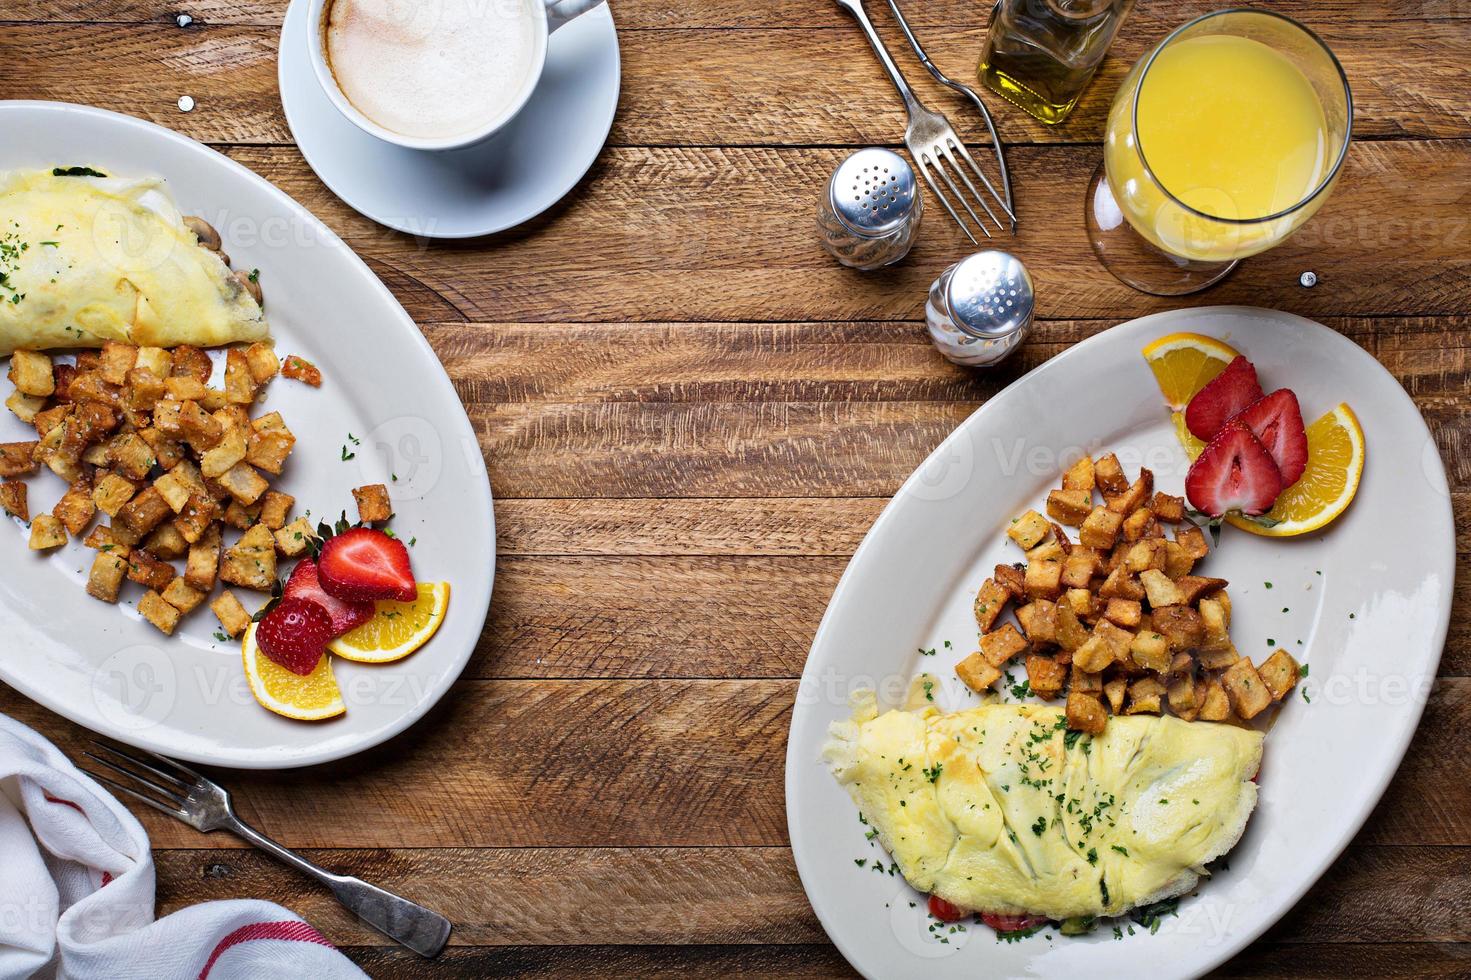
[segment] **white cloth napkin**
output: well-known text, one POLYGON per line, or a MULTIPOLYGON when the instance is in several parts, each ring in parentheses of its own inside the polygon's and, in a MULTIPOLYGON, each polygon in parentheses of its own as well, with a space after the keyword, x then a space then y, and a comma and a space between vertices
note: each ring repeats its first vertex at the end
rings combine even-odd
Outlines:
POLYGON ((148 838, 139 822, 117 801, 36 732, 0 714, 0 980, 37 976, 65 980, 258 980, 277 977, 309 977, 313 980, 360 980, 367 976, 299 916, 271 902, 248 900, 207 902, 154 920, 155 874, 148 838))

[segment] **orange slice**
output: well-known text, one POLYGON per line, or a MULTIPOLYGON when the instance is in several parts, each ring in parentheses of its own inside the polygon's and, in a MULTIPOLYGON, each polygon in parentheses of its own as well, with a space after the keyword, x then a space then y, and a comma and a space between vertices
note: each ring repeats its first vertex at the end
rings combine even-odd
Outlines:
POLYGON ((446 582, 418 583, 419 597, 413 602, 379 601, 373 618, 331 642, 328 649, 345 659, 366 663, 384 663, 402 659, 415 651, 431 638, 444 620, 450 595, 450 585, 446 582))
POLYGON ((1183 411, 1172 412, 1171 418, 1177 437, 1192 463, 1204 450, 1206 443, 1194 436, 1187 427, 1183 411))
POLYGON ((1143 348, 1142 353, 1154 374, 1160 389, 1172 411, 1181 413, 1192 397, 1219 374, 1239 353, 1223 342, 1204 335, 1191 333, 1176 333, 1159 338, 1143 348))
POLYGON ((275 713, 292 719, 308 721, 324 720, 345 714, 346 708, 334 676, 330 657, 325 655, 310 675, 302 676, 290 671, 271 660, 255 643, 257 624, 252 623, 241 640, 245 673, 253 695, 262 706, 275 713))
POLYGON ((1357 418, 1347 403, 1343 403, 1307 427, 1308 461, 1302 477, 1280 495, 1266 517, 1277 523, 1270 528, 1232 514, 1226 520, 1238 528, 1260 536, 1283 537, 1299 535, 1322 528, 1342 513, 1354 498, 1361 479, 1365 456, 1364 436, 1357 418))

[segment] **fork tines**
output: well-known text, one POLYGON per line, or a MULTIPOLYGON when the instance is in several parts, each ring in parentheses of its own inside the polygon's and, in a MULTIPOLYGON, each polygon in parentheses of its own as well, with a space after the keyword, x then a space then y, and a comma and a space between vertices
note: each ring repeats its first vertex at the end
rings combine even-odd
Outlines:
POLYGON ((965 221, 957 212, 931 173, 931 167, 937 173, 972 220, 986 237, 992 237, 990 231, 969 202, 974 200, 1000 231, 1006 228, 967 174, 967 166, 1005 213, 1014 219, 1002 196, 987 178, 960 140, 950 131, 926 145, 911 148, 921 172, 930 188, 940 203, 962 229, 974 245, 978 241, 965 221), (948 171, 952 169, 969 192, 969 198, 960 190, 948 171))
POLYGON ((104 743, 96 741, 92 744, 112 758, 106 758, 89 751, 83 751, 83 755, 109 770, 131 781, 130 786, 100 773, 87 772, 95 779, 124 794, 178 819, 190 822, 191 816, 186 809, 189 792, 203 777, 182 765, 151 752, 146 754, 168 768, 161 768, 143 759, 104 743))

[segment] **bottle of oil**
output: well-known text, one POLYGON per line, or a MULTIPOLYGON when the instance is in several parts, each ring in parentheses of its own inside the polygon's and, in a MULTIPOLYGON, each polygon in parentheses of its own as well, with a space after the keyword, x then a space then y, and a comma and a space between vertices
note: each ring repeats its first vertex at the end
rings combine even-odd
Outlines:
POLYGON ((1134 0, 997 0, 979 67, 980 78, 986 86, 1045 123, 1054 125, 1064 120, 1076 104, 1133 5, 1134 0))

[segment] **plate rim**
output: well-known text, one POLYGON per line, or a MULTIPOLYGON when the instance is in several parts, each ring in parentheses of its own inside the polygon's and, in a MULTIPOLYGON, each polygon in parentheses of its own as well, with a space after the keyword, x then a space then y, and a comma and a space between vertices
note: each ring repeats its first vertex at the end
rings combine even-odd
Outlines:
MULTIPOLYGON (((1307 317, 1284 311, 1240 305, 1175 308, 1122 321, 1076 343, 1017 378, 959 423, 909 475, 873 522, 839 578, 814 637, 798 685, 798 692, 813 679, 814 655, 831 629, 838 597, 852 587, 851 579, 863 556, 896 513, 896 507, 928 465, 974 425, 981 414, 996 411, 1003 397, 1033 380, 1035 375, 1064 360, 1070 363, 1109 341, 1109 335, 1120 328, 1142 329, 1149 323, 1174 324, 1183 318, 1197 320, 1220 316, 1242 316, 1293 321, 1325 337, 1326 342, 1346 345, 1367 359, 1389 380, 1396 395, 1408 402, 1426 435, 1437 447, 1427 421, 1397 378, 1374 357, 1343 334, 1307 317)), ((1447 571, 1439 616, 1433 634, 1436 650, 1429 672, 1431 684, 1415 691, 1404 715, 1413 722, 1402 729, 1390 754, 1394 764, 1381 768, 1341 840, 1336 843, 1320 865, 1296 880, 1278 914, 1210 949, 1207 958, 1191 966, 1189 975, 1203 974, 1228 961, 1278 923, 1337 861, 1371 816, 1400 767, 1423 718, 1445 648, 1454 596, 1456 555, 1454 534, 1443 537, 1439 566, 1447 571)), ((824 874, 799 847, 800 782, 816 773, 798 740, 798 726, 806 714, 799 697, 789 725, 784 780, 784 798, 790 847, 806 896, 827 937, 855 970, 867 978, 875 975, 864 967, 865 951, 836 938, 829 926, 833 910, 814 903, 809 882, 824 874)), ((1455 528, 1454 510, 1448 493, 1445 503, 1447 526, 1455 528)), ((1438 450, 1434 458, 1445 481, 1444 461, 1438 450)), ((1433 565, 1436 556, 1431 552, 1427 566, 1433 565)))
MULTIPOLYGON (((445 368, 417 324, 365 261, 316 215, 276 185, 207 144, 146 119, 90 105, 49 100, 0 100, 0 118, 11 112, 36 110, 131 127, 147 137, 172 142, 191 154, 203 152, 208 160, 263 190, 282 210, 303 221, 327 243, 338 246, 346 259, 346 265, 398 321, 409 344, 427 359, 426 372, 459 409, 449 420, 456 436, 478 442, 472 424, 445 368)), ((307 750, 279 759, 179 750, 148 737, 149 730, 134 731, 83 717, 63 702, 25 682, 16 680, 0 659, 0 680, 27 698, 83 728, 137 748, 161 752, 184 761, 226 768, 256 770, 290 770, 336 761, 362 753, 392 740, 423 718, 451 692, 474 653, 477 644, 472 643, 449 663, 441 690, 405 711, 394 723, 357 740, 349 740, 335 748, 307 750)), ((498 558, 493 495, 487 467, 483 483, 477 483, 477 497, 488 532, 490 552, 483 596, 467 592, 456 584, 458 605, 480 612, 482 628, 488 618, 498 558)))

